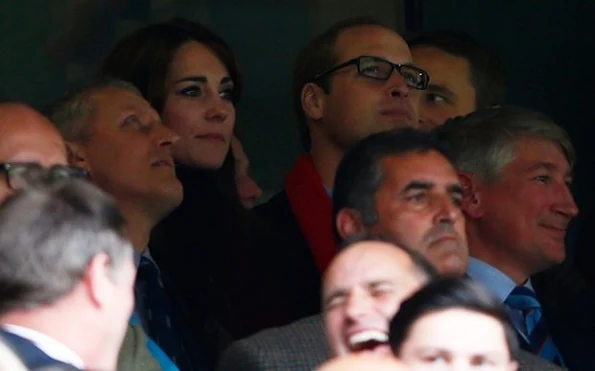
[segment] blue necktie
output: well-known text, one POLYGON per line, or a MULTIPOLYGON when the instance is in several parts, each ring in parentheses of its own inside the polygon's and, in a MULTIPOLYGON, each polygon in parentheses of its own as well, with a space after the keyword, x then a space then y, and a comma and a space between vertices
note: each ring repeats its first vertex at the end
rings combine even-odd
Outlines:
POLYGON ((544 316, 542 316, 542 308, 534 292, 526 286, 517 286, 508 297, 504 303, 512 309, 523 312, 524 324, 515 323, 515 326, 519 332, 523 334, 529 345, 532 352, 542 358, 563 366, 563 361, 552 339, 544 316))
POLYGON ((146 325, 148 334, 176 364, 180 370, 192 370, 191 363, 182 343, 182 339, 175 320, 173 311, 170 306, 169 299, 163 285, 158 269, 151 259, 142 255, 137 275, 137 283, 140 289, 142 297, 138 298, 144 302, 139 306, 142 310, 143 321, 146 325))

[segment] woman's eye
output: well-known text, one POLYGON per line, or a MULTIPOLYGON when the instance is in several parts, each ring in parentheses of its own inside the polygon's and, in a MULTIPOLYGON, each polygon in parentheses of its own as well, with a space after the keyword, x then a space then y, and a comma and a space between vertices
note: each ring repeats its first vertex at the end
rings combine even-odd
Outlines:
POLYGON ((234 100, 233 99, 233 89, 228 89, 221 91, 219 94, 221 98, 222 99, 230 101, 234 100))
POLYGON ((182 89, 179 93, 179 94, 190 97, 195 97, 200 96, 201 92, 201 89, 197 86, 192 86, 182 89))

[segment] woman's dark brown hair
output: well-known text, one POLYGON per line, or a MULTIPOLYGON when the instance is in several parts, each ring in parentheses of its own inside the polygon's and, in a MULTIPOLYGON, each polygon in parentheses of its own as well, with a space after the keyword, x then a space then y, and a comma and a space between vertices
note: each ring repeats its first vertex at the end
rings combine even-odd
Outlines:
POLYGON ((207 46, 220 60, 227 69, 234 84, 232 95, 232 101, 235 106, 239 101, 242 89, 242 79, 236 59, 229 46, 223 39, 205 26, 195 22, 179 18, 175 18, 167 22, 148 25, 137 30, 119 41, 106 58, 99 73, 130 82, 135 85, 158 112, 162 112, 165 102, 165 83, 173 58, 178 49, 187 42, 194 41, 207 46))

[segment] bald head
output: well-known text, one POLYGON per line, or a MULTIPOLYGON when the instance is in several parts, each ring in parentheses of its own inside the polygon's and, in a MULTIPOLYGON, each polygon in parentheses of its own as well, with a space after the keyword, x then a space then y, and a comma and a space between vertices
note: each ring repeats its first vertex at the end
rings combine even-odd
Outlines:
MULTIPOLYGON (((50 121, 32 108, 22 104, 14 103, 0 104, 0 163, 32 162, 47 167, 58 164, 67 165, 65 145, 59 133, 53 126, 50 121)), ((0 179, 0 201, 4 200, 11 191, 4 174, 0 179)))
POLYGON ((367 371, 371 370, 378 371, 405 371, 407 368, 395 358, 391 357, 372 357, 363 355, 352 355, 346 357, 336 358, 322 365, 317 371, 367 371))
POLYGON ((378 240, 363 240, 350 245, 340 253, 330 265, 323 279, 323 308, 329 345, 334 355, 341 356, 353 353, 391 354, 387 344, 389 323, 403 301, 429 280, 432 272, 426 273, 416 260, 424 258, 414 257, 410 252, 391 243, 378 240))

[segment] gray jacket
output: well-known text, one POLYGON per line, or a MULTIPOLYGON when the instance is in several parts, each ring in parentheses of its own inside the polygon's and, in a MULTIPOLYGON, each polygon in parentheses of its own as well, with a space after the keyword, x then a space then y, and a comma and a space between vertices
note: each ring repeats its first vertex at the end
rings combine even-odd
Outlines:
MULTIPOLYGON (((313 371, 330 357, 325 337, 325 331, 322 316, 317 315, 302 319, 285 326, 264 330, 248 338, 233 343, 222 355, 217 371, 313 371)), ((559 371, 563 369, 522 350, 519 360, 519 371, 559 371)))

